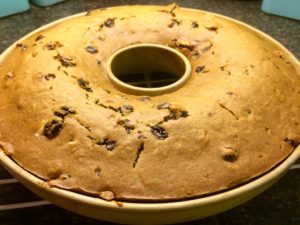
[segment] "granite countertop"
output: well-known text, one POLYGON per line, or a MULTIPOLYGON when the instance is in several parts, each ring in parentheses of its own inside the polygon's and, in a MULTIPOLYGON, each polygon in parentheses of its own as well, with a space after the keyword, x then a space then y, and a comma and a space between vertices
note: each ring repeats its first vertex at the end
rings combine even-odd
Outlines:
MULTIPOLYGON (((18 39, 29 32, 43 25, 60 18, 80 12, 97 8, 118 5, 141 4, 157 4, 155 5, 168 4, 174 2, 181 6, 206 10, 229 16, 247 23, 265 32, 276 39, 289 49, 299 60, 300 56, 300 22, 295 20, 270 15, 263 13, 260 9, 261 1, 223 0, 186 0, 182 1, 170 0, 153 0, 149 1, 143 0, 116 0, 112 1, 100 0, 70 0, 63 3, 55 5, 50 7, 40 8, 32 6, 28 12, 15 15, 4 18, 0 18, 0 53, 18 39)), ((226 212, 210 217, 201 220, 185 223, 191 225, 234 225, 238 224, 249 225, 266 225, 270 224, 275 225, 300 225, 300 168, 294 167, 279 181, 269 189, 252 200, 240 206, 226 212)), ((86 224, 111 224, 111 223, 90 219, 62 209, 53 205, 49 204, 29 191, 16 181, 0 166, 0 225, 39 224, 73 225, 86 224), (3 205, 28 202, 34 202, 46 205, 40 206, 8 210, 4 210, 3 205)))

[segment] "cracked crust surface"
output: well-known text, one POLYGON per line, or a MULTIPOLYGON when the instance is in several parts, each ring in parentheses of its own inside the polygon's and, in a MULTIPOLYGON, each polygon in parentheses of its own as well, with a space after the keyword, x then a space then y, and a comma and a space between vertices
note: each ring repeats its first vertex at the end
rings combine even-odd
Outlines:
POLYGON ((109 200, 113 199, 145 201, 163 201, 196 197, 232 188, 264 173, 286 158, 300 142, 300 85, 299 66, 292 63, 288 56, 281 48, 243 26, 207 13, 183 9, 173 6, 140 6, 120 7, 91 11, 88 15, 70 19, 35 34, 18 44, 0 65, 0 147, 25 169, 55 186, 97 196, 109 200), (172 93, 154 97, 127 95, 116 90, 106 77, 106 63, 111 54, 122 47, 137 43, 156 43, 170 46, 184 53, 190 61, 193 69, 191 78, 183 87, 172 93))

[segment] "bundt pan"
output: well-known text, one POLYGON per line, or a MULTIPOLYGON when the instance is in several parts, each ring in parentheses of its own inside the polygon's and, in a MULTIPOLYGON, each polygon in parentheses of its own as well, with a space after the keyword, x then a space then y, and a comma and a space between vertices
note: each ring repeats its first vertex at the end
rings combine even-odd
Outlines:
MULTIPOLYGON (((300 95, 299 80, 300 66, 298 60, 282 45, 267 35, 248 25, 230 18, 213 13, 170 5, 171 6, 126 6, 101 9, 64 18, 37 29, 10 46, 0 57, 0 80, 0 84, 9 100, 1 99, 4 103, 0 106, 0 163, 23 184, 38 195, 61 207, 86 216, 107 221, 128 224, 169 224, 195 220, 216 214, 234 207, 251 199, 272 185, 300 158, 299 131, 300 99, 296 97, 300 95), (61 23, 71 21, 81 17, 89 17, 103 12, 108 14, 93 21, 99 21, 99 27, 94 27, 87 23, 79 25, 88 27, 86 36, 98 29, 109 31, 105 35, 97 36, 97 40, 102 41, 110 34, 112 39, 117 40, 124 32, 110 33, 117 23, 127 20, 136 21, 137 16, 129 14, 137 10, 146 20, 154 16, 147 12, 155 11, 157 26, 164 26, 169 33, 174 29, 186 39, 171 38, 161 29, 161 33, 150 29, 139 34, 134 28, 136 22, 128 22, 128 33, 131 38, 122 38, 127 42, 123 46, 116 42, 100 50, 91 43, 69 49, 72 53, 80 52, 82 47, 88 56, 72 57, 64 55, 64 43, 58 41, 44 44, 42 50, 30 52, 46 39, 43 33, 50 28, 56 28, 61 32, 67 31, 71 27, 59 27, 61 23), (24 120, 30 99, 34 99, 46 107, 38 98, 49 90, 39 90, 33 93, 27 88, 23 95, 15 98, 16 104, 11 96, 23 88, 25 82, 32 82, 32 90, 36 88, 35 82, 42 82, 41 87, 56 79, 75 80, 62 87, 63 93, 61 99, 72 102, 80 102, 81 94, 88 101, 93 100, 93 107, 98 107, 102 114, 107 115, 106 121, 100 120, 104 125, 117 118, 123 118, 115 124, 118 133, 100 140, 94 131, 93 122, 98 114, 89 113, 76 105, 72 107, 64 106, 49 113, 42 108, 36 113, 39 103, 32 104, 33 119, 24 120), (224 91, 221 86, 205 89, 205 85, 211 85, 218 74, 226 77, 222 82, 229 87, 239 87, 240 83, 236 80, 232 83, 226 83, 234 73, 250 78, 252 72, 266 71, 266 68, 273 68, 276 76, 262 74, 262 78, 271 76, 274 82, 256 88, 252 95, 256 96, 271 87, 278 105, 273 102, 264 103, 259 112, 244 106, 244 101, 250 101, 255 105, 260 98, 244 98, 240 97, 252 86, 240 86, 240 96, 231 91, 226 91, 227 101, 223 102, 216 98, 213 91, 224 91), (179 107, 175 102, 184 104, 186 91, 191 95, 186 98, 191 101, 193 93, 200 99, 198 90, 194 85, 199 81, 197 85, 208 99, 201 105, 207 118, 224 121, 224 126, 238 133, 229 134, 224 127, 212 127, 213 132, 218 133, 214 140, 206 141, 207 133, 198 128, 183 134, 176 134, 187 126, 185 122, 194 117, 200 106, 179 107), (263 71, 256 65, 249 64, 249 67, 241 67, 238 61, 230 62, 218 52, 210 38, 224 32, 217 22, 222 21, 234 29, 239 29, 243 31, 238 37, 232 36, 233 45, 238 45, 239 38, 246 40, 241 48, 253 52, 253 56, 245 54, 243 59, 243 52, 230 52, 230 40, 226 40, 221 48, 230 56, 239 55, 242 62, 260 57, 258 53, 265 52, 263 71), (80 161, 83 168, 72 170, 77 158, 69 158, 67 163, 53 160, 58 151, 51 145, 66 136, 66 132, 74 133, 67 145, 63 145, 64 149, 80 155, 79 159, 85 159, 85 155, 80 153, 81 148, 76 149, 76 130, 79 125, 81 133, 91 133, 80 141, 91 143, 91 152, 102 154, 102 167, 94 167, 97 157, 91 157, 88 162, 80 161), (98 65, 105 73, 105 79, 98 77, 104 84, 100 99, 93 99, 96 90, 97 81, 88 81, 77 76, 74 66, 83 65, 93 72, 98 65), (110 184, 104 187, 102 183, 92 182, 94 178, 87 177, 87 184, 74 180, 80 171, 87 172, 91 168, 100 179, 110 169, 114 177, 106 177, 104 181, 110 184), (146 178, 140 173, 140 178, 150 185, 140 189, 131 170, 138 170, 150 153, 150 162, 146 178), (246 125, 240 129, 233 127, 237 122, 264 118, 271 127, 264 127, 262 132, 259 125, 249 133, 246 125), (203 31, 201 40, 193 44, 201 46, 196 52, 183 26, 191 30, 191 34, 196 34, 198 29, 203 31), (111 99, 103 103, 106 94, 129 100, 130 105, 115 108, 111 99), (49 60, 42 60, 33 66, 25 63, 48 52, 55 61, 52 65, 49 60), (8 71, 4 68, 16 68, 17 61, 11 56, 23 57, 27 50, 29 53, 19 65, 23 74, 16 71, 8 71), (223 65, 207 64, 197 64, 205 61, 208 54, 222 61, 223 65), (128 124, 131 115, 136 115, 139 121, 151 119, 147 124, 128 124), (226 142, 228 137, 235 144, 238 138, 244 138, 244 144, 237 149, 226 142), (49 66, 50 70, 57 70, 56 74, 51 71, 47 74, 37 73, 38 77, 33 76, 34 71, 49 66), (125 144, 112 138, 121 138, 137 134, 137 139, 129 139, 125 144), (262 41, 267 44, 259 49, 252 46, 251 40, 262 41), (177 173, 167 173, 166 158, 177 173), (213 103, 219 107, 215 112, 205 112, 213 103), (125 12, 120 18, 106 16, 115 10, 120 15, 125 12), (139 112, 139 105, 150 103, 146 111, 139 112), (170 149, 179 155, 176 160, 167 154, 170 149), (130 152, 131 140, 138 147, 136 152, 130 152), (241 98, 239 105, 230 104, 232 98, 241 98), (274 115, 282 109, 282 113, 275 119, 262 115, 274 115), (30 124, 41 120, 43 125, 39 128, 30 124), (23 76, 20 83, 12 83, 16 76, 23 76), (36 132, 29 136, 26 132, 27 127, 36 132), (156 117, 163 117, 162 121, 152 124, 156 117), (127 162, 131 153, 129 170, 123 163, 127 162), (155 156, 158 152, 161 160, 157 165, 155 156), (185 181, 182 187, 171 183, 185 181), (144 39, 140 42, 133 38, 137 35, 144 39), (182 20, 190 14, 194 16, 190 20, 182 20), (19 122, 16 128, 8 129, 12 124, 19 122), (47 115, 50 120, 40 119, 41 115, 47 115), (280 89, 281 77, 286 86, 280 89), (149 78, 154 75, 153 81, 149 88, 149 78), (204 159, 199 165, 192 160, 204 159), (271 136, 281 137, 275 143, 271 136), (122 154, 122 149, 128 150, 128 156, 122 154), (271 48, 275 49, 274 55, 267 52, 271 48), (134 73, 134 78, 127 79, 129 73, 134 73), (91 61, 80 61, 85 57, 90 57, 91 61), (15 113, 20 111, 20 116, 9 117, 15 113), (22 138, 16 141, 9 134, 22 138), (72 176, 62 170, 73 171, 72 176), (78 117, 83 111, 87 117, 78 117), (150 143, 156 143, 153 148, 149 148, 150 143), (119 161, 114 159, 119 151, 119 161), (156 71, 165 76, 157 77, 156 71), (137 75, 147 77, 143 81, 137 75), (27 40, 33 40, 33 44, 28 44, 27 40), (124 166, 120 168, 113 167, 120 164, 124 166), (66 166, 62 169, 56 169, 61 165, 66 166), (193 132, 199 136, 187 135, 193 132), (37 144, 39 139, 45 145, 37 144), (201 176, 203 183, 196 179, 201 176), (215 143, 224 143, 221 147, 215 143), (191 172, 181 165, 189 167, 191 172), (109 180, 116 179, 115 183, 109 180), (88 120, 89 126, 85 125, 88 120)), ((50 86, 51 91, 55 91, 59 86, 50 86)), ((206 123, 206 131, 211 128, 206 123)), ((273 99, 271 95, 266 99, 273 99)), ((197 118, 194 123, 197 127, 197 118)))

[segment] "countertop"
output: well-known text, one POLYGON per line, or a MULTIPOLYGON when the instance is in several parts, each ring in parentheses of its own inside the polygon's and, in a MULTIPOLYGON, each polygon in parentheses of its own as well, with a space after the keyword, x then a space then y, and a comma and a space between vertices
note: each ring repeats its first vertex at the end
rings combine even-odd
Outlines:
MULTIPOLYGON (((71 0, 49 7, 40 8, 33 6, 29 11, 16 15, 0 18, 0 53, 4 50, 11 44, 27 33, 43 25, 60 18, 80 12, 102 7, 107 7, 117 5, 142 4, 157 4, 155 5, 168 4, 174 2, 181 6, 206 10, 222 14, 245 22, 263 31, 276 39, 289 49, 299 60, 300 56, 300 21, 290 19, 266 14, 260 10, 261 1, 223 0, 186 0, 180 1, 158 0, 147 1, 143 0, 138 1, 122 0, 109 1, 103 0, 71 0)), ((238 224, 249 225, 282 225, 300 225, 300 162, 289 171, 289 172, 274 185, 266 191, 248 202, 240 206, 226 212, 200 220, 191 222, 183 223, 191 225, 234 225, 238 224)), ((30 192, 14 179, 0 166, 0 225, 39 224, 48 225, 52 224, 61 225, 97 224, 102 225, 111 223, 96 220, 81 216, 52 205, 30 192), (35 202, 41 206, 4 210, 3 205, 30 202, 35 202)))

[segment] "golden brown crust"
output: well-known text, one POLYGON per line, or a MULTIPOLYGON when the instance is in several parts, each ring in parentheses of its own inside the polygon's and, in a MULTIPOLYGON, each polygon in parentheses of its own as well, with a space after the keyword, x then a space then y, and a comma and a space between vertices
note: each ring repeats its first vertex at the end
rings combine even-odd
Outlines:
POLYGON ((51 185, 99 196, 108 200, 112 199, 154 201, 189 198, 213 193, 233 187, 264 173, 288 156, 299 142, 300 130, 300 83, 299 68, 291 63, 287 54, 279 47, 261 36, 238 24, 207 13, 182 9, 173 6, 141 6, 119 7, 93 11, 87 15, 70 19, 35 34, 18 44, 0 66, 0 141, 1 148, 9 146, 15 150, 9 153, 18 164, 45 180, 51 185), (115 89, 106 77, 105 65, 110 55, 121 47, 138 43, 156 43, 170 46, 183 52, 190 60, 194 72, 185 86, 172 93, 149 98, 124 94, 115 89))

